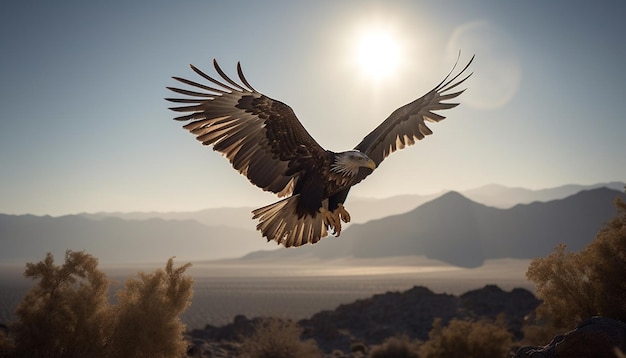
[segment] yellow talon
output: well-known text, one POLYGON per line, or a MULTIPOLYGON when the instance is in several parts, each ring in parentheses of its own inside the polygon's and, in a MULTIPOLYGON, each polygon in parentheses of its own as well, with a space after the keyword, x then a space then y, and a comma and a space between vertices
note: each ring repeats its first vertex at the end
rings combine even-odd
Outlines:
POLYGON ((333 229, 333 233, 335 236, 339 236, 341 229, 341 219, 339 215, 336 211, 332 212, 322 207, 320 210, 324 224, 333 229))
POLYGON ((350 215, 346 209, 345 209, 344 205, 340 203, 337 208, 336 210, 335 208, 334 214, 338 217, 345 223, 349 223, 351 219, 350 215))
POLYGON ((334 226, 336 223, 336 218, 333 213, 322 207, 321 209, 320 207, 320 212, 322 216, 322 219, 325 225, 330 226, 334 226))
POLYGON ((335 226, 334 227, 334 235, 337 237, 339 237, 342 229, 341 225, 341 221, 338 216, 337 218, 337 222, 335 226))

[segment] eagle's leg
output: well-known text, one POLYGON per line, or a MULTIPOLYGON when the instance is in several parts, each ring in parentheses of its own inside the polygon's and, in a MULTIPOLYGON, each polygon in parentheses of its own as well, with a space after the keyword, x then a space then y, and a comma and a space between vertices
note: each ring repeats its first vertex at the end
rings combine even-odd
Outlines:
POLYGON ((336 210, 332 212, 323 207, 319 209, 322 216, 322 219, 325 225, 333 228, 333 233, 335 236, 339 236, 341 231, 341 219, 336 210))

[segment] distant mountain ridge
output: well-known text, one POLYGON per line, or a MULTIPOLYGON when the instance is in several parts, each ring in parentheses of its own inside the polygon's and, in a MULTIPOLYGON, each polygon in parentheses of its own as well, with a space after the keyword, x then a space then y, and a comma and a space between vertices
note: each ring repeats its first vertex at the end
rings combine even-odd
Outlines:
POLYGON ((626 183, 614 181, 616 182, 601 183, 590 185, 583 185, 571 184, 545 189, 534 190, 518 187, 507 187, 495 184, 486 185, 481 187, 460 192, 466 197, 476 202, 495 207, 502 208, 509 208, 519 204, 528 204, 534 202, 544 202, 553 200, 562 199, 582 191, 601 188, 606 188, 623 192, 626 183))
MULTIPOLYGON (((581 191, 603 187, 623 192, 626 182, 611 182, 588 185, 577 185, 573 184, 538 190, 508 187, 492 184, 460 192, 464 196, 476 202, 489 206, 501 208, 508 208, 518 204, 527 204, 537 201, 542 202, 565 198, 581 191)), ((193 220, 208 226, 221 225, 250 230, 255 230, 256 222, 252 220, 252 213, 253 207, 223 207, 187 212, 132 212, 128 213, 120 212, 85 213, 79 215, 92 219, 99 219, 107 217, 116 217, 127 220, 144 220, 154 218, 160 218, 166 220, 193 220)), ((350 197, 346 203, 346 207, 351 214, 352 220, 351 224, 360 223, 408 212, 427 202, 447 193, 444 191, 439 193, 423 195, 410 194, 394 196, 386 198, 372 198, 350 197)))
POLYGON ((9 263, 22 263, 26 261, 42 259, 47 252, 52 252, 57 260, 62 260, 65 250, 79 251, 83 250, 99 258, 100 262, 111 263, 138 262, 160 262, 174 256, 182 260, 197 260, 220 259, 226 257, 237 257, 248 253, 253 246, 256 250, 268 248, 255 231, 241 229, 224 226, 206 226, 192 220, 165 220, 161 219, 129 220, 108 217, 95 220, 76 215, 58 217, 25 215, 0 215, 0 262, 9 263))
MULTIPOLYGON (((401 212, 387 217, 374 219, 347 227, 339 238, 328 238, 315 245, 302 247, 295 250, 255 251, 277 249, 276 245, 267 242, 254 230, 255 222, 251 219, 248 208, 209 209, 194 213, 139 213, 95 214, 68 215, 60 217, 0 214, 0 263, 39 260, 49 251, 60 259, 66 249, 85 250, 107 263, 161 261, 174 255, 183 260, 209 260, 247 256, 246 259, 265 257, 285 258, 312 255, 322 258, 334 258, 343 256, 364 257, 382 257, 420 255, 462 266, 473 267, 490 258, 510 257, 529 258, 545 255, 559 242, 567 242, 571 250, 577 250, 593 238, 603 222, 609 220, 614 210, 612 200, 623 192, 606 188, 584 191, 570 197, 544 203, 520 204, 508 209, 500 209, 477 203, 456 192, 450 192, 419 205, 427 196, 419 196, 414 203, 411 196, 383 199, 357 199, 348 208, 353 215, 370 213, 401 212), (167 218, 153 218, 163 214, 167 218)), ((576 187, 559 190, 561 194, 576 187)))
POLYGON ((246 259, 271 258, 296 258, 303 255, 310 255, 325 259, 344 257, 368 258, 421 255, 462 267, 478 267, 487 259, 500 258, 533 258, 547 255, 560 243, 567 244, 569 250, 578 251, 593 239, 604 223, 612 218, 615 212, 613 202, 617 196, 626 199, 624 193, 606 188, 600 188, 581 192, 567 198, 541 203, 521 204, 509 209, 492 208, 472 201, 456 192, 450 192, 407 213, 355 225, 346 230, 339 238, 326 239, 315 245, 292 250, 280 250, 272 253, 258 252, 247 255, 246 259))

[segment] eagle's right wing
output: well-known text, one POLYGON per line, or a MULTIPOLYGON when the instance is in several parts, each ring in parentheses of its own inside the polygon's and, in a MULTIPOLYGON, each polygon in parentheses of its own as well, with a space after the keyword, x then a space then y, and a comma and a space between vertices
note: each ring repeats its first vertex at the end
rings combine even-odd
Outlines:
POLYGON ((326 152, 310 135, 302 125, 291 108, 256 91, 248 82, 244 76, 239 63, 237 69, 241 83, 237 83, 228 77, 214 60, 215 69, 225 82, 214 79, 192 65, 192 70, 209 82, 209 86, 178 77, 172 78, 194 88, 194 90, 166 87, 172 91, 189 97, 186 98, 165 98, 169 101, 186 105, 169 108, 174 111, 188 113, 174 119, 181 121, 191 121, 183 127, 188 130, 205 145, 212 145, 213 149, 223 154, 237 171, 244 175, 254 184, 264 190, 276 193, 280 196, 291 194, 300 173, 308 168, 318 165, 320 160, 326 160, 326 152))
POLYGON ((426 125, 425 121, 438 122, 446 117, 433 112, 457 107, 458 103, 447 103, 443 101, 453 99, 460 95, 464 90, 451 93, 449 91, 460 85, 472 75, 472 73, 460 79, 473 61, 474 55, 464 68, 457 74, 450 78, 454 69, 433 89, 421 97, 412 102, 397 109, 382 123, 366 136, 355 148, 366 154, 378 165, 388 156, 395 151, 415 143, 415 140, 420 140, 433 133, 426 125))

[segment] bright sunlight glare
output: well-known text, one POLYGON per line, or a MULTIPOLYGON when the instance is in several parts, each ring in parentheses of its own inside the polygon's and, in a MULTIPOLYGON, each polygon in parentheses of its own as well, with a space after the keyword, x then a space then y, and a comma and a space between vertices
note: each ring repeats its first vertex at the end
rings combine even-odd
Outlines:
POLYGON ((399 48, 398 44, 392 36, 384 32, 371 32, 362 36, 358 45, 358 61, 362 71, 368 76, 377 79, 387 77, 395 71, 399 61, 399 48))

